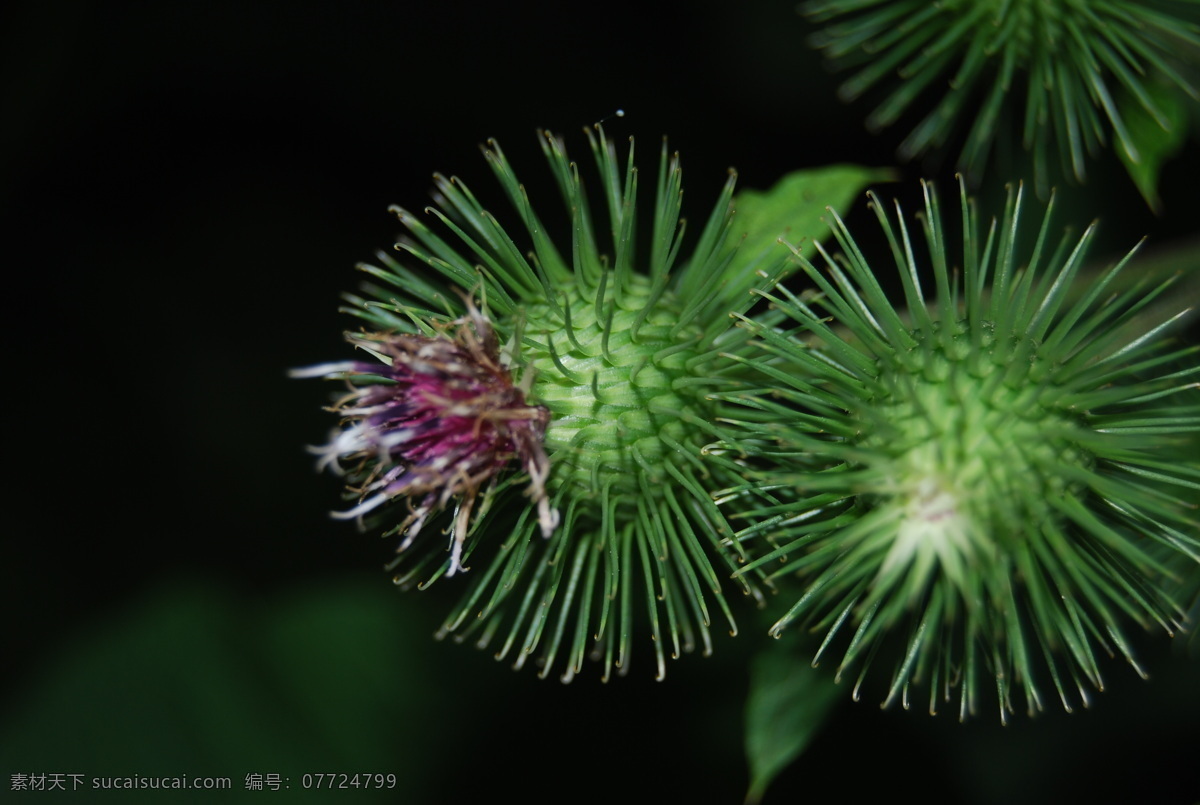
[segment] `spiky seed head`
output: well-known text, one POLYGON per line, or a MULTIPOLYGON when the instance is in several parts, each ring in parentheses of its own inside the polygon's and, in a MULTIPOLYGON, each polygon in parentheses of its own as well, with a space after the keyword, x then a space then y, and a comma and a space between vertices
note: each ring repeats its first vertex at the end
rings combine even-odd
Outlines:
MULTIPOLYGON (((378 281, 348 307, 377 334, 353 337, 388 344, 424 336, 441 345, 448 323, 474 317, 459 294, 472 293, 499 347, 499 359, 526 392, 506 410, 548 411, 545 421, 531 414, 524 429, 540 436, 504 453, 515 456, 513 470, 525 470, 533 499, 546 504, 541 515, 523 502, 509 506, 522 478, 511 474, 478 496, 460 494, 451 557, 419 550, 410 527, 424 506, 396 515, 371 496, 354 512, 397 523, 388 533, 405 535, 393 569, 399 586, 430 583, 460 568, 468 570, 466 595, 443 624, 442 633, 490 647, 519 667, 534 657, 546 675, 558 667, 564 680, 573 678, 589 654, 601 661, 604 675, 627 670, 634 635, 650 631, 660 678, 667 659, 700 645, 707 654, 715 617, 735 628, 724 592, 731 588, 756 593, 753 573, 728 581, 743 557, 711 492, 738 479, 736 462, 719 455, 702 461, 704 445, 731 436, 720 429, 712 390, 731 387, 742 366, 733 360, 750 337, 729 318, 752 305, 751 286, 778 277, 733 260, 728 237, 732 174, 689 257, 682 257, 681 172, 679 160, 663 147, 653 197, 649 255, 635 249, 639 175, 631 153, 623 160, 598 126, 588 133, 607 214, 607 232, 601 237, 581 175, 558 136, 542 135, 541 142, 567 211, 571 243, 555 245, 499 146, 490 142, 483 152, 515 210, 518 226, 506 230, 459 179, 435 176, 437 204, 421 216, 394 208, 409 235, 397 245, 417 266, 380 254, 380 265, 362 267, 378 281), (556 513, 548 540, 546 511, 556 513)), ((384 476, 373 482, 386 492, 409 494, 384 476)))
POLYGON ((727 397, 744 403, 756 434, 771 429, 777 441, 759 455, 780 469, 724 492, 727 501, 758 500, 738 538, 761 556, 750 566, 801 584, 797 598, 771 632, 801 624, 823 635, 818 660, 842 647, 839 675, 856 675, 855 696, 872 666, 893 658, 885 702, 909 704, 910 690, 928 685, 930 712, 956 696, 961 717, 976 711, 981 689, 995 686, 1003 719, 1022 694, 1029 712, 1042 709, 1047 678, 1067 708, 1102 684, 1099 655, 1117 652, 1134 662, 1125 633, 1128 622, 1176 631, 1184 621, 1174 582, 1200 572, 1195 496, 1200 478, 1200 406, 1196 405, 1197 348, 1171 346, 1167 323, 1147 328, 1137 317, 1168 285, 1122 284, 1129 255, 1089 285, 1077 280, 1092 233, 1052 246, 1049 209, 1031 252, 1021 248, 1024 209, 1019 188, 1011 192, 1003 218, 981 236, 964 186, 961 191, 963 253, 952 259, 935 193, 927 185, 922 225, 930 263, 924 262, 898 206, 894 223, 876 197, 870 199, 893 255, 907 312, 894 306, 859 246, 835 214, 831 226, 843 253, 838 259, 821 249, 822 267, 796 256, 818 291, 801 297, 781 290, 767 296, 794 325, 769 327, 747 319, 744 326, 761 339, 762 355, 748 362, 761 372, 766 392, 727 397), (932 272, 932 290, 921 283, 932 272))
POLYGON ((812 0, 803 7, 817 22, 834 21, 812 39, 836 65, 858 71, 840 87, 842 97, 852 101, 877 86, 887 86, 885 98, 868 117, 868 127, 879 130, 893 124, 923 97, 932 98, 932 109, 899 146, 904 159, 944 147, 960 136, 964 121, 971 121, 958 162, 960 170, 977 179, 998 133, 1032 152, 1038 192, 1044 195, 1061 165, 1070 177, 1084 181, 1087 158, 1113 139, 1135 165, 1142 157, 1128 121, 1131 109, 1147 116, 1161 130, 1177 125, 1154 95, 1157 81, 1196 99, 1200 93, 1177 62, 1200 47, 1200 16, 1191 0, 944 0, 933 4, 924 0, 868 0, 849 4, 840 0, 812 0))

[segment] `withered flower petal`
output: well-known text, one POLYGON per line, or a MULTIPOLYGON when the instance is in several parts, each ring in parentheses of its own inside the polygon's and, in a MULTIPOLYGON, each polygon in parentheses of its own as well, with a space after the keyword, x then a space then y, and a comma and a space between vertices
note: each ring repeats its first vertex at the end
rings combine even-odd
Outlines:
POLYGON ((542 445, 550 413, 545 407, 527 404, 525 390, 515 383, 489 320, 468 300, 466 315, 442 327, 433 335, 401 333, 365 333, 349 335, 350 342, 378 359, 323 365, 293 373, 297 376, 345 377, 352 391, 333 408, 344 420, 327 445, 313 449, 323 466, 333 466, 349 477, 348 488, 358 497, 358 504, 334 515, 340 519, 360 518, 392 500, 405 498, 410 511, 397 530, 405 535, 398 551, 409 548, 430 516, 456 503, 451 530, 451 560, 447 576, 463 569, 460 558, 478 500, 492 490, 500 476, 515 460, 529 475, 529 495, 537 505, 542 534, 548 538, 557 524, 557 514, 550 507, 544 486, 550 465, 542 445))

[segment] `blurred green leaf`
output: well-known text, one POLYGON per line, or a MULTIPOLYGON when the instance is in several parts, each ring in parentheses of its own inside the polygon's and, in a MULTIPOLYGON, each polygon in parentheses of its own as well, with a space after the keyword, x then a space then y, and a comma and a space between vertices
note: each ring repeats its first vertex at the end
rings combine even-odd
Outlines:
POLYGON ((807 258, 813 255, 811 242, 825 239, 831 232, 822 219, 828 216, 827 207, 842 215, 871 183, 894 181, 898 178, 892 169, 841 164, 792 172, 783 177, 768 191, 743 190, 733 198, 736 213, 728 238, 730 245, 736 245, 744 239, 741 248, 751 260, 774 248, 780 238, 802 249, 807 258))
POLYGON ((786 636, 762 648, 752 661, 749 693, 746 708, 745 749, 750 769, 750 784, 746 799, 748 803, 758 803, 773 780, 803 753, 819 732, 833 711, 834 705, 844 697, 844 689, 834 684, 830 677, 810 665, 811 647, 802 648, 800 641, 786 636))
POLYGON ((1130 94, 1123 94, 1119 100, 1119 111, 1125 123, 1134 153, 1123 143, 1115 150, 1150 208, 1157 214, 1161 214, 1163 207, 1158 191, 1158 182, 1163 165, 1180 151, 1186 139, 1188 118, 1188 98, 1179 89, 1161 84, 1148 83, 1146 87, 1150 99, 1162 117, 1158 120, 1130 94))
POLYGON ((61 654, 6 712, 0 742, 5 774, 82 774, 89 802, 130 800, 130 794, 145 793, 169 802, 257 801, 273 792, 245 789, 247 774, 278 774, 286 781, 288 802, 327 801, 332 791, 303 789, 303 774, 395 774, 395 789, 357 789, 356 802, 386 802, 434 790, 449 740, 444 725, 453 722, 456 697, 446 688, 451 684, 406 646, 429 641, 425 626, 406 623, 388 589, 326 586, 271 600, 248 599, 213 587, 182 585, 160 591, 129 610, 115 612, 89 633, 63 645, 61 654), (231 778, 231 791, 144 791, 90 790, 92 777, 150 777, 211 776, 231 778))

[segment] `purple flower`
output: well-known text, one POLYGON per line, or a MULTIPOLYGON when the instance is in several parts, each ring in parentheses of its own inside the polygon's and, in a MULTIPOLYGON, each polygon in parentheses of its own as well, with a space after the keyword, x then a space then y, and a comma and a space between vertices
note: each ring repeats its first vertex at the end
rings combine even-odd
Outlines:
POLYGON ((530 476, 528 494, 537 504, 542 535, 549 538, 559 519, 550 507, 544 487, 550 464, 542 445, 550 415, 548 409, 526 402, 526 390, 514 383, 490 322, 468 301, 468 315, 441 327, 437 336, 396 333, 369 333, 349 337, 350 342, 379 358, 379 362, 353 361, 315 366, 294 372, 293 376, 346 378, 352 392, 331 409, 342 415, 344 423, 327 445, 310 449, 320 456, 319 468, 329 467, 348 477, 348 489, 360 497, 357 506, 333 515, 340 519, 360 518, 395 498, 406 498, 409 512, 396 530, 405 534, 398 552, 410 547, 431 514, 443 511, 452 500, 458 501, 451 529, 451 560, 447 576, 462 569, 461 555, 477 499, 490 493, 502 471, 515 459, 530 476))

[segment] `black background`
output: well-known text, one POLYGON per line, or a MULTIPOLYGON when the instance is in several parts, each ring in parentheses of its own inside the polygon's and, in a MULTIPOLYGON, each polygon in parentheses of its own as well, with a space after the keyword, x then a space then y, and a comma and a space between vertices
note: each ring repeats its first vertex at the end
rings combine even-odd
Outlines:
MULTIPOLYGON (((508 671, 478 651, 428 640, 453 593, 397 594, 379 569, 393 547, 326 517, 337 499, 335 479, 316 475, 302 447, 326 437, 325 386, 286 379, 286 369, 345 356, 337 295, 360 281, 352 267, 398 234, 386 205, 423 206, 434 170, 460 175, 486 198, 499 198, 476 146, 491 136, 500 141, 535 199, 553 194, 534 136, 538 126, 565 133, 577 156, 587 152, 580 128, 624 108, 605 128, 618 138, 635 134, 646 165, 664 134, 682 153, 692 214, 704 214, 732 165, 744 187, 764 188, 788 170, 837 162, 889 165, 903 129, 873 137, 861 125, 869 104, 839 105, 834 80, 804 43, 810 27, 790 3, 332 4, 299 1, 287 4, 26 3, 4 13, 0 193, 4 235, 8 420, 7 521, 0 556, 5 620, 3 712, 29 721, 24 702, 80 645, 173 588, 212 588, 251 614, 299 590, 337 584, 383 600, 414 627, 402 653, 432 668, 442 683, 433 690, 395 689, 389 695, 430 705, 428 722, 394 724, 395 754, 421 758, 428 774, 403 800, 445 802, 510 795, 586 801, 663 798, 736 803, 746 788, 739 710, 746 685, 744 648, 722 639, 713 659, 684 658, 657 684, 645 666, 604 687, 589 673, 568 687, 508 671)), ((767 802, 834 796, 874 801, 911 796, 938 802, 1188 802, 1197 799, 1200 697, 1194 671, 1164 639, 1147 639, 1139 651, 1153 675, 1146 684, 1117 661, 1105 667, 1110 687, 1087 713, 1053 712, 1003 728, 987 714, 965 727, 919 713, 880 712, 872 700, 846 705, 815 747, 780 779, 767 802)), ((1165 214, 1151 216, 1110 154, 1097 162, 1088 188, 1063 188, 1063 223, 1102 219, 1097 255, 1113 255, 1149 234, 1151 250, 1180 243, 1194 234, 1200 164, 1193 141, 1164 176, 1165 214)), ((912 203, 920 175, 951 183, 950 165, 905 165, 903 183, 884 189, 912 203)), ((84 762, 50 749, 28 771, 73 771, 84 762)), ((156 740, 119 721, 103 729, 122 745, 156 740)), ((179 769, 209 775, 268 771, 251 755, 242 769, 179 769)), ((90 773, 135 774, 126 765, 90 773)), ((79 731, 78 719, 52 727, 79 731)))

